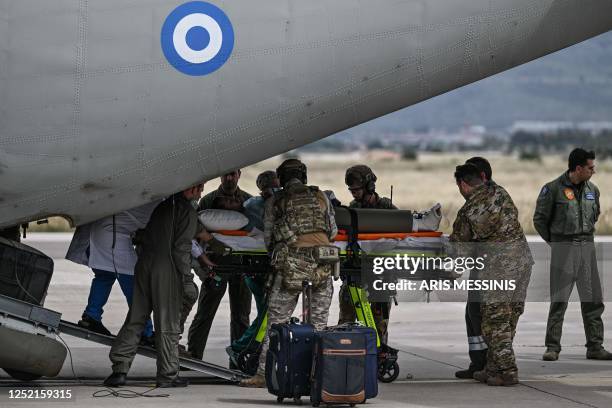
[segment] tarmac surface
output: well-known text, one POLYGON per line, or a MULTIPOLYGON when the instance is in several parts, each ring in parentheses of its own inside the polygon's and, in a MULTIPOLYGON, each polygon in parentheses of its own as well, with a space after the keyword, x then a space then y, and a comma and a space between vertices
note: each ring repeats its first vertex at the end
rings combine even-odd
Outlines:
MULTIPOLYGON (((584 335, 579 303, 570 303, 566 316, 563 337, 563 350, 558 362, 545 362, 541 359, 548 306, 547 302, 529 302, 519 324, 515 344, 521 383, 512 387, 490 387, 471 380, 456 380, 453 372, 468 365, 467 344, 464 321, 464 304, 457 302, 402 302, 392 310, 390 329, 390 345, 399 349, 400 377, 392 384, 380 384, 378 397, 367 402, 368 406, 391 407, 546 407, 554 408, 579 407, 612 407, 612 361, 585 360, 584 335), (408 373, 413 375, 413 379, 405 379, 408 373)), ((150 390, 155 380, 155 360, 137 356, 130 373, 128 385, 120 390, 124 398, 110 396, 100 384, 110 372, 107 347, 63 334, 63 339, 70 348, 72 360, 68 357, 58 378, 40 380, 30 383, 18 383, 0 370, 0 407, 39 407, 51 402, 51 406, 98 407, 162 407, 171 406, 192 407, 238 407, 277 406, 275 398, 264 389, 246 389, 194 372, 181 373, 192 382, 188 388, 150 390), (39 390, 44 389, 70 391, 73 397, 67 400, 33 399, 15 399, 10 397, 17 390, 39 390), (125 398, 131 395, 129 391, 146 392, 147 397, 125 398)), ((63 259, 71 234, 32 234, 26 241, 55 259, 55 271, 44 307, 61 312, 64 320, 77 322, 86 304, 92 272, 63 259)), ((204 359, 223 366, 228 362, 224 349, 227 345, 229 334, 229 302, 225 297, 213 325, 204 359)), ((114 333, 118 332, 128 307, 116 284, 104 315, 104 323, 114 333)), ((546 268, 540 264, 534 272, 534 279, 544 282, 549 278, 546 268)), ((604 316, 607 340, 612 336, 612 322, 609 311, 604 316)), ((337 292, 330 313, 330 324, 336 321, 338 313, 337 292)), ((306 397, 303 404, 310 405, 306 397)))

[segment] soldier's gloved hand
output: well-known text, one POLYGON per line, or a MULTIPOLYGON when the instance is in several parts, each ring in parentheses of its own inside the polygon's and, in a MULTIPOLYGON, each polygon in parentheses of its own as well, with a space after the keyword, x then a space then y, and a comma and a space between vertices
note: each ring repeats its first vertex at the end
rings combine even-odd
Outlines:
POLYGON ((207 242, 207 244, 211 251, 215 254, 221 256, 230 255, 232 252, 232 248, 215 238, 212 238, 211 240, 207 242))

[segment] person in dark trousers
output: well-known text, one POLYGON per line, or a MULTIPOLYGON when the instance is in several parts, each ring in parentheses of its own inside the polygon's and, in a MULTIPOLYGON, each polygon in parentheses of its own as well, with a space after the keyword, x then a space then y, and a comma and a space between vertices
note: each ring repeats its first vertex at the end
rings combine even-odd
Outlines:
MULTIPOLYGON (((231 320, 230 325, 230 343, 238 340, 249 327, 252 295, 245 283, 242 274, 235 274, 229 279, 218 277, 208 277, 203 281, 199 295, 197 312, 189 329, 188 336, 188 352, 195 358, 202 359, 211 327, 220 303, 229 285, 229 293, 231 320)), ((241 173, 239 169, 221 176, 221 184, 218 189, 204 196, 200 202, 199 210, 212 209, 223 209, 244 212, 243 203, 253 196, 239 189, 238 184, 241 173)), ((229 365, 234 368, 233 364, 229 365)))
POLYGON ((568 170, 555 180, 548 183, 543 187, 539 195, 533 219, 534 225, 540 236, 551 246, 550 285, 551 302, 548 317, 545 342, 546 349, 542 359, 546 361, 557 361, 561 348, 561 339, 564 316, 574 284, 578 289, 586 338, 587 359, 612 360, 612 354, 603 348, 604 327, 601 316, 604 310, 601 282, 598 272, 594 240, 595 226, 600 214, 600 192, 596 185, 589 180, 595 173, 595 153, 578 148, 569 153, 568 170))
POLYGON ((191 272, 191 249, 192 241, 200 228, 196 211, 190 202, 198 197, 204 187, 200 184, 176 194, 162 202, 153 212, 143 234, 140 235, 139 256, 135 269, 135 280, 133 300, 125 321, 114 342, 109 354, 113 372, 103 383, 107 386, 115 387, 125 384, 127 374, 135 356, 142 331, 149 316, 153 312, 156 333, 155 340, 157 355, 157 387, 186 387, 188 382, 178 377, 179 367, 179 356, 178 347, 180 332, 180 323, 183 298, 183 277, 191 272))
MULTIPOLYGON (((241 352, 247 350, 252 343, 255 336, 256 336, 266 312, 266 282, 268 278, 268 273, 257 276, 245 276, 245 283, 253 295, 256 305, 257 315, 249 327, 239 339, 233 342, 226 349, 231 361, 236 365, 236 360, 241 352)), ((260 194, 247 200, 244 204, 245 212, 250 220, 247 229, 251 228, 251 233, 263 235, 264 225, 265 204, 267 200, 272 198, 275 193, 280 190, 280 182, 275 171, 271 170, 259 174, 256 180, 256 184, 260 191, 260 194)))

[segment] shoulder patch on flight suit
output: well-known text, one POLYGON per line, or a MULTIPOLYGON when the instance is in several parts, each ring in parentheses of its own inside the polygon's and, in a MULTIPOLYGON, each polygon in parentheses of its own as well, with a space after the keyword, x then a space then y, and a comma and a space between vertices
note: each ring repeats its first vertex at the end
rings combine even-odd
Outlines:
POLYGON ((565 188, 563 192, 564 192, 565 197, 569 200, 574 200, 575 198, 574 191, 570 188, 565 188))
POLYGON ((595 194, 592 192, 586 192, 585 194, 585 198, 588 200, 595 200, 595 194))

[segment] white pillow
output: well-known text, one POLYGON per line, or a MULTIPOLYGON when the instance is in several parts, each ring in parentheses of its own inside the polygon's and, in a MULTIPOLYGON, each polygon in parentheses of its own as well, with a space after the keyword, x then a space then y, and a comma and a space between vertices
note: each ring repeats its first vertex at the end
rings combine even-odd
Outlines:
POLYGON ((199 212, 199 218, 201 222, 208 231, 231 230, 239 230, 246 226, 249 222, 249 219, 243 214, 239 212, 231 210, 215 209, 207 209, 199 212))

